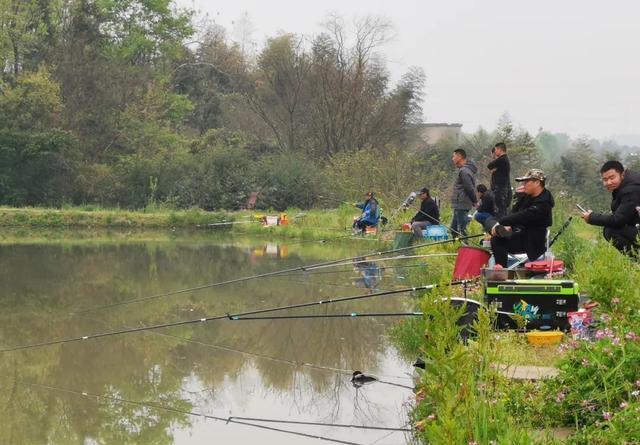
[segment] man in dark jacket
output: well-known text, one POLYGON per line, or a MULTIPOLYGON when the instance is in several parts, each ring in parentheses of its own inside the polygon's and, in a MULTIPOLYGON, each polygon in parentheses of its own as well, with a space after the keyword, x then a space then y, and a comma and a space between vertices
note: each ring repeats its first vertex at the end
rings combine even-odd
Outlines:
POLYGON ((491 182, 490 187, 494 194, 496 203, 496 214, 499 218, 507 214, 512 197, 510 181, 510 163, 506 151, 507 151, 505 143, 501 142, 494 145, 492 152, 494 160, 487 165, 491 172, 491 182))
POLYGON ((552 209, 554 205, 553 195, 545 187, 546 177, 543 171, 538 169, 531 169, 522 177, 516 178, 516 181, 523 182, 522 192, 509 215, 497 219, 489 218, 485 224, 485 229, 492 234, 491 245, 496 264, 506 268, 508 254, 526 253, 530 261, 534 260, 544 253, 546 248, 546 236, 547 228, 552 225, 552 209))
POLYGON ((488 190, 484 184, 479 184, 476 189, 478 193, 479 203, 473 218, 481 224, 483 224, 488 218, 496 216, 494 195, 492 191, 488 190))
POLYGON ((617 249, 629 255, 634 255, 639 246, 637 241, 638 231, 637 224, 640 224, 640 217, 635 207, 640 206, 640 174, 625 169, 619 161, 607 161, 600 170, 603 183, 606 189, 612 193, 611 214, 607 215, 594 213, 590 210, 582 214, 582 218, 589 224, 604 227, 603 233, 606 240, 611 242, 617 249))
POLYGON ((477 168, 467 157, 465 150, 461 149, 457 149, 453 151, 452 161, 458 170, 453 187, 452 200, 453 218, 451 228, 455 235, 467 235, 466 228, 469 222, 468 214, 470 210, 477 201, 475 190, 475 175, 477 172, 477 168))
POLYGON ((429 190, 426 188, 421 188, 419 197, 422 200, 420 209, 412 219, 411 222, 411 228, 415 238, 420 239, 422 238, 422 231, 427 225, 436 224, 440 224, 439 220, 440 216, 438 207, 435 202, 430 196, 429 190))

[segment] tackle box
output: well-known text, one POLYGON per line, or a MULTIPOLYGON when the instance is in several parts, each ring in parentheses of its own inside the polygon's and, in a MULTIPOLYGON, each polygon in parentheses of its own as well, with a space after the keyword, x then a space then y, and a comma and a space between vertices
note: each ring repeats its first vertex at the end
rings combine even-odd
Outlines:
POLYGON ((495 305, 498 312, 497 323, 499 329, 515 329, 520 327, 517 319, 526 319, 526 329, 560 329, 565 331, 569 330, 567 313, 578 310, 579 295, 577 283, 569 280, 519 279, 502 281, 485 281, 484 291, 486 303, 495 305))

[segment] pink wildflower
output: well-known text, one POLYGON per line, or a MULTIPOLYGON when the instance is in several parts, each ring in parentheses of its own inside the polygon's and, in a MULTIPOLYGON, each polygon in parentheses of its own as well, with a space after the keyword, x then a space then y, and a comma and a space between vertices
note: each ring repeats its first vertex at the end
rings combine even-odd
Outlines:
POLYGON ((640 338, 635 332, 631 331, 625 335, 625 337, 626 339, 632 341, 636 341, 640 339, 640 338))
POLYGON ((586 367, 589 366, 590 363, 589 363, 588 359, 584 358, 582 358, 582 362, 581 360, 582 366, 586 367))
POLYGON ((612 340, 612 344, 615 345, 619 345, 621 341, 619 337, 614 337, 612 340))
POLYGON ((616 297, 612 299, 611 302, 614 305, 616 305, 620 303, 620 299, 617 297, 616 297))
POLYGON ((604 331, 600 330, 597 330, 595 335, 595 339, 599 340, 605 338, 605 335, 604 331))
POLYGON ((562 391, 556 395, 556 402, 559 403, 563 401, 566 397, 566 394, 562 391))
POLYGON ((624 409, 628 407, 628 403, 626 402, 622 402, 623 403, 620 403, 619 407, 621 408, 619 409, 624 409))
POLYGON ((607 421, 611 419, 612 417, 612 413, 610 412, 606 412, 605 410, 602 415, 603 419, 607 421))

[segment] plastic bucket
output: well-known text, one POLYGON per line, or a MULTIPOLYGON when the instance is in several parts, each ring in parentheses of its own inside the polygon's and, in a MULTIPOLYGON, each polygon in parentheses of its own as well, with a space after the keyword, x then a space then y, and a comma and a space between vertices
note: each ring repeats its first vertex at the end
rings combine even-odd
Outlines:
POLYGON ((461 280, 479 277, 481 274, 481 269, 488 264, 490 256, 490 252, 482 248, 469 246, 463 246, 458 249, 458 253, 454 267, 452 281, 461 280))

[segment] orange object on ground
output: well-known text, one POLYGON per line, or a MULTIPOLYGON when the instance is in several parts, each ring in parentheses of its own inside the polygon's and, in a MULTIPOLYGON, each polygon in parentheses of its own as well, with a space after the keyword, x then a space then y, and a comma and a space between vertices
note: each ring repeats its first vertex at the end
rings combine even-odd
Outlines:
POLYGON ((490 252, 483 248, 468 246, 463 246, 458 249, 458 255, 455 262, 452 280, 464 280, 479 277, 481 274, 481 269, 488 264, 490 257, 490 252))
POLYGON ((288 225, 289 220, 288 222, 287 214, 285 213, 281 213, 280 216, 279 221, 279 225, 288 225))
POLYGON ((411 224, 409 223, 404 223, 402 226, 402 232, 411 232, 411 224))
POLYGON ((366 226, 365 229, 365 234, 377 234, 377 227, 373 226, 366 226))

